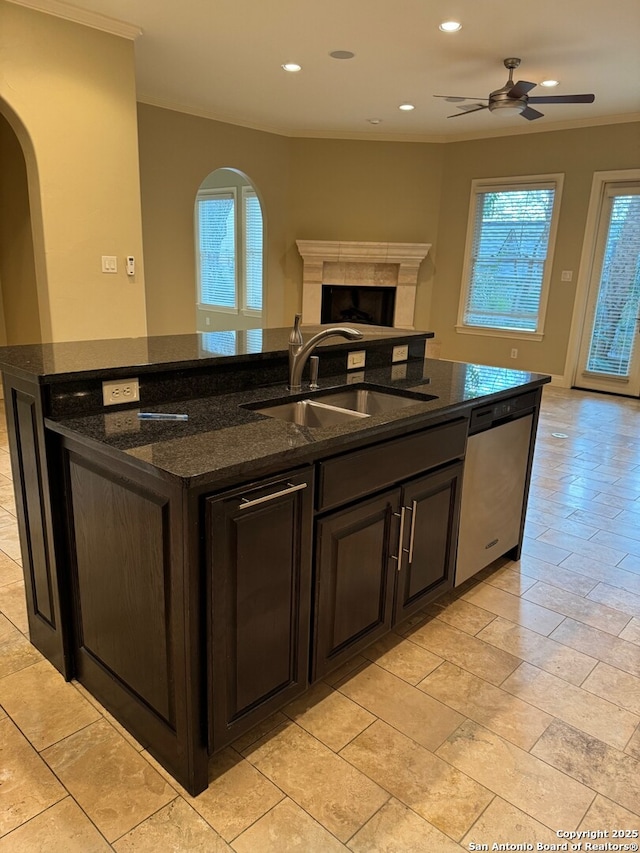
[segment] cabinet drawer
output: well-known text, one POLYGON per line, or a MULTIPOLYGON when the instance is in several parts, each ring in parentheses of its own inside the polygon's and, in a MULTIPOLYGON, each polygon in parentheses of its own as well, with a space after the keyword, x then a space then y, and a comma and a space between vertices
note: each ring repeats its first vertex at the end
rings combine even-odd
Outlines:
POLYGON ((464 455, 468 426, 467 419, 461 418, 414 433, 404 437, 385 442, 321 462, 318 467, 318 510, 323 511, 335 507, 397 483, 429 469, 439 466, 464 455))

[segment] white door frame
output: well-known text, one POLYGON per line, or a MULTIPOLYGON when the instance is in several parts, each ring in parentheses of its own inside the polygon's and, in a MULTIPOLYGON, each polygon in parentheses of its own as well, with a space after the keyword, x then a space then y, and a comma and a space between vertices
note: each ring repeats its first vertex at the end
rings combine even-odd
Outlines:
POLYGON ((606 183, 614 182, 640 181, 640 169, 628 169, 626 170, 600 171, 594 173, 582 248, 576 292, 562 385, 569 388, 574 385, 578 368, 579 353, 583 327, 585 322, 590 280, 594 261, 598 223, 606 183))

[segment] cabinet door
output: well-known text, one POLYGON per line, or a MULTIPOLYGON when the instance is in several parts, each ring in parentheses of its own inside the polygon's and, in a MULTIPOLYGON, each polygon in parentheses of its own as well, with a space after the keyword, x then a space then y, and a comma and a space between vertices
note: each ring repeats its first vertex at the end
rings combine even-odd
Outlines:
POLYGON ((458 526, 462 464, 457 463, 408 483, 402 489, 402 505, 405 518, 402 554, 398 567, 397 588, 395 601, 394 624, 407 617, 433 598, 452 586, 458 526))
POLYGON ((210 643, 210 745, 212 750, 223 746, 288 701, 304 691, 307 687, 310 621, 312 501, 312 468, 207 500, 208 557, 207 568, 210 575, 209 639, 210 643))
POLYGON ((353 507, 332 514, 317 522, 314 650, 312 665, 312 680, 320 678, 387 631, 391 625, 396 557, 398 512, 400 492, 396 488, 373 499, 360 502, 353 507))

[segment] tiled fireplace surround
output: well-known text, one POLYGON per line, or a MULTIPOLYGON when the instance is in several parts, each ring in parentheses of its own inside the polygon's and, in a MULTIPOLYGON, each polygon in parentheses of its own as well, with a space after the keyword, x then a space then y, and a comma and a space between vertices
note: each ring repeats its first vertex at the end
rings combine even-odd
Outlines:
POLYGON ((428 254, 431 244, 423 243, 410 243, 298 240, 297 247, 304 261, 303 284, 302 321, 305 325, 321 323, 322 285, 396 287, 396 294, 393 326, 399 328, 414 329, 414 319, 418 272, 420 265, 428 254))

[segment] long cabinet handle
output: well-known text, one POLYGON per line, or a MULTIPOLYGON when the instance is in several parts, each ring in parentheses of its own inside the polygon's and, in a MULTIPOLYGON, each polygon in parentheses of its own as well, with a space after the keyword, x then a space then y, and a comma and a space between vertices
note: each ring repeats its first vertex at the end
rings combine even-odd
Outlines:
POLYGON ((391 555, 391 559, 397 560, 398 572, 401 568, 401 561, 403 537, 404 533, 405 517, 405 510, 406 508, 402 505, 400 513, 395 512, 392 514, 396 517, 400 517, 400 525, 398 547, 398 556, 391 555))
POLYGON ((408 560, 409 564, 411 564, 413 559, 413 554, 415 535, 416 520, 417 510, 417 501, 413 499, 411 510, 412 515, 410 533, 409 551, 408 560))
POLYGON ((252 499, 243 498, 239 506, 240 509, 244 509, 268 502, 275 499, 297 491, 303 490, 307 487, 308 483, 292 484, 289 483, 287 488, 278 491, 258 498, 252 499))

